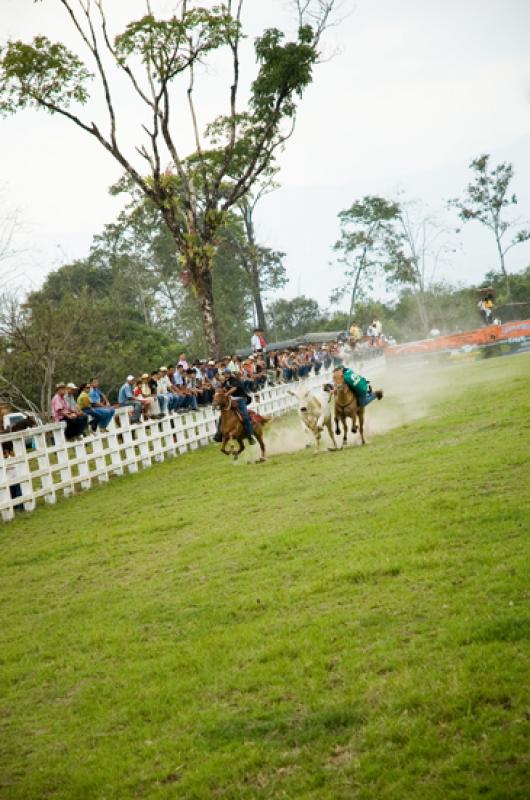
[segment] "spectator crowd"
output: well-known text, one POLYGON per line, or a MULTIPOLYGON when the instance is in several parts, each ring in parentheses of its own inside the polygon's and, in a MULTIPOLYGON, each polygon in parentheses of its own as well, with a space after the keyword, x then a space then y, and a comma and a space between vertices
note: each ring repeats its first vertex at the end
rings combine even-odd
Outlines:
POLYGON ((306 378, 311 373, 318 375, 321 369, 342 363, 342 347, 340 343, 319 346, 309 345, 287 350, 266 353, 263 338, 253 337, 254 353, 243 359, 235 355, 218 360, 199 360, 189 363, 185 353, 181 354, 177 364, 161 367, 138 377, 131 374, 127 375, 118 392, 116 403, 112 404, 101 389, 97 378, 77 384, 73 382, 57 384, 51 405, 53 421, 66 423, 66 438, 71 440, 99 430, 104 434, 118 407, 128 407, 131 422, 150 419, 161 419, 167 414, 179 414, 194 411, 211 403, 216 390, 230 377, 238 380, 246 393, 255 394, 265 387, 306 378))

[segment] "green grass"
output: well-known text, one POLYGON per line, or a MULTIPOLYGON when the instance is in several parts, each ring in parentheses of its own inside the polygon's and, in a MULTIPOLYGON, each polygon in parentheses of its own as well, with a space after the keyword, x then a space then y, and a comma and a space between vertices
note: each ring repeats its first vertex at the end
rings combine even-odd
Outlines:
MULTIPOLYGON (((267 464, 234 466, 210 447, 41 510, 2 527, 0 607, 0 797, 8 799, 229 798, 402 799, 528 798, 530 793, 528 676, 530 624, 528 577, 530 394, 530 356, 520 356, 445 369, 451 395, 437 391, 427 416, 372 439, 370 446, 314 456, 308 450, 272 458, 267 464)), ((372 415, 397 405, 391 393, 372 415)), ((402 391, 411 391, 406 375, 402 391)))

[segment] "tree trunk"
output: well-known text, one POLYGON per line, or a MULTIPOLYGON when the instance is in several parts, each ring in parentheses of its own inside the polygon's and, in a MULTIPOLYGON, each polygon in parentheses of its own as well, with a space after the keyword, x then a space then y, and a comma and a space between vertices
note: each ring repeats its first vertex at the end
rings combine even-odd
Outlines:
POLYGON ((193 282, 194 287, 201 310, 204 333, 208 348, 208 355, 213 358, 222 358, 221 345, 217 319, 214 306, 213 292, 212 271, 209 269, 203 269, 192 273, 194 277, 193 282))
POLYGON ((363 263, 359 266, 358 266, 352 290, 350 306, 348 317, 347 325, 347 329, 348 335, 352 323, 353 315, 355 304, 356 297, 361 275, 363 268, 363 263))
POLYGON ((256 259, 256 242, 253 217, 254 207, 247 203, 241 206, 242 215, 250 256, 250 260, 242 253, 242 258, 243 266, 249 277, 251 286, 251 290, 255 307, 257 322, 257 327, 266 333, 266 321, 261 291, 259 266, 256 259))
POLYGON ((500 239, 499 235, 497 231, 495 231, 495 235, 498 252, 499 256, 501 271, 504 277, 506 286, 507 296, 508 300, 510 297, 510 282, 508 274, 505 266, 505 262, 504 253, 502 247, 502 243, 500 239))
POLYGON ((257 327, 265 333, 266 333, 266 321, 264 309, 261 294, 259 286, 253 294, 253 298, 255 306, 256 311, 257 323, 257 327))
POLYGON ((424 334, 428 335, 431 328, 428 314, 427 310, 425 306, 423 295, 423 290, 424 289, 420 288, 415 294, 418 307, 419 316, 424 330, 424 334))
POLYGON ((191 284, 196 295, 201 311, 204 334, 208 349, 208 355, 212 358, 220 358, 222 349, 217 318, 214 304, 212 271, 215 248, 214 240, 221 222, 217 221, 210 224, 207 233, 199 231, 192 215, 187 216, 187 235, 183 237, 181 228, 173 215, 169 210, 165 209, 161 212, 174 239, 177 249, 183 259, 184 270, 188 271, 191 277, 191 284))

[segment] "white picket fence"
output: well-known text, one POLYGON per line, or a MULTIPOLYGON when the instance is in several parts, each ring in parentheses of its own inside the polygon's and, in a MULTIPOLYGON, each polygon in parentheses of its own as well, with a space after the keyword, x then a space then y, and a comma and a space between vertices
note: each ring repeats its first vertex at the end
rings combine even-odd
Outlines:
MULTIPOLYGON (((66 442, 63 423, 54 423, 16 433, 0 435, 0 443, 12 441, 14 455, 6 456, 0 447, 0 511, 3 521, 14 519, 16 506, 32 512, 41 497, 45 503, 54 504, 58 497, 73 495, 77 489, 88 490, 95 483, 107 482, 110 477, 136 472, 142 468, 208 444, 215 434, 218 414, 211 406, 194 412, 166 415, 162 420, 149 420, 134 424, 130 423, 128 409, 118 408, 106 434, 98 432, 79 441, 66 442), (12 498, 11 486, 20 486, 21 496, 12 498)), ((259 401, 250 406, 262 415, 277 416, 296 408, 297 400, 289 391, 295 391, 302 385, 309 388, 320 385, 326 381, 328 375, 321 373, 318 377, 312 375, 302 381, 265 388, 259 394, 259 401)))

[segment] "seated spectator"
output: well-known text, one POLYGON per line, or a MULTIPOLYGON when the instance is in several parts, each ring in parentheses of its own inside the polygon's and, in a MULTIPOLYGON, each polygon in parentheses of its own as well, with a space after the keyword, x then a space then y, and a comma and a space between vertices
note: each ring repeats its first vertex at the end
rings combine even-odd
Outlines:
POLYGON ((160 400, 164 401, 165 408, 171 413, 177 409, 178 404, 176 392, 168 376, 168 367, 161 367, 158 374, 157 389, 157 394, 160 400))
POLYGON ((141 378, 140 393, 141 398, 150 404, 144 408, 144 417, 147 410, 148 416, 153 419, 158 419, 163 416, 161 412, 160 407, 156 393, 153 393, 152 384, 156 385, 156 381, 152 381, 151 377, 148 373, 144 373, 141 378))
POLYGON ((90 381, 89 396, 93 407, 104 408, 110 409, 111 406, 107 398, 102 391, 99 384, 99 379, 93 377, 90 381))
POLYGON ((136 423, 140 421, 143 409, 143 404, 140 399, 135 397, 134 390, 135 379, 133 375, 128 375, 125 382, 120 388, 118 395, 118 402, 121 407, 129 407, 132 409, 131 416, 131 422, 136 423))
MULTIPOLYGON (((90 418, 90 428, 94 433, 99 426, 101 432, 107 432, 107 428, 115 413, 115 409, 99 406, 93 406, 90 396, 90 384, 83 384, 80 388, 77 398, 77 405, 80 410, 90 418)), ((72 382, 67 385, 67 399, 74 400, 74 393, 77 388, 72 382)))
POLYGON ((206 376, 209 380, 212 380, 217 373, 218 372, 218 368, 214 360, 209 360, 205 370, 206 376))
POLYGON ((52 417, 55 422, 65 422, 66 426, 65 431, 65 439, 70 440, 75 439, 81 436, 87 425, 88 417, 79 410, 73 410, 70 404, 66 398, 66 384, 61 382, 56 385, 56 392, 52 398, 51 405, 52 417))

